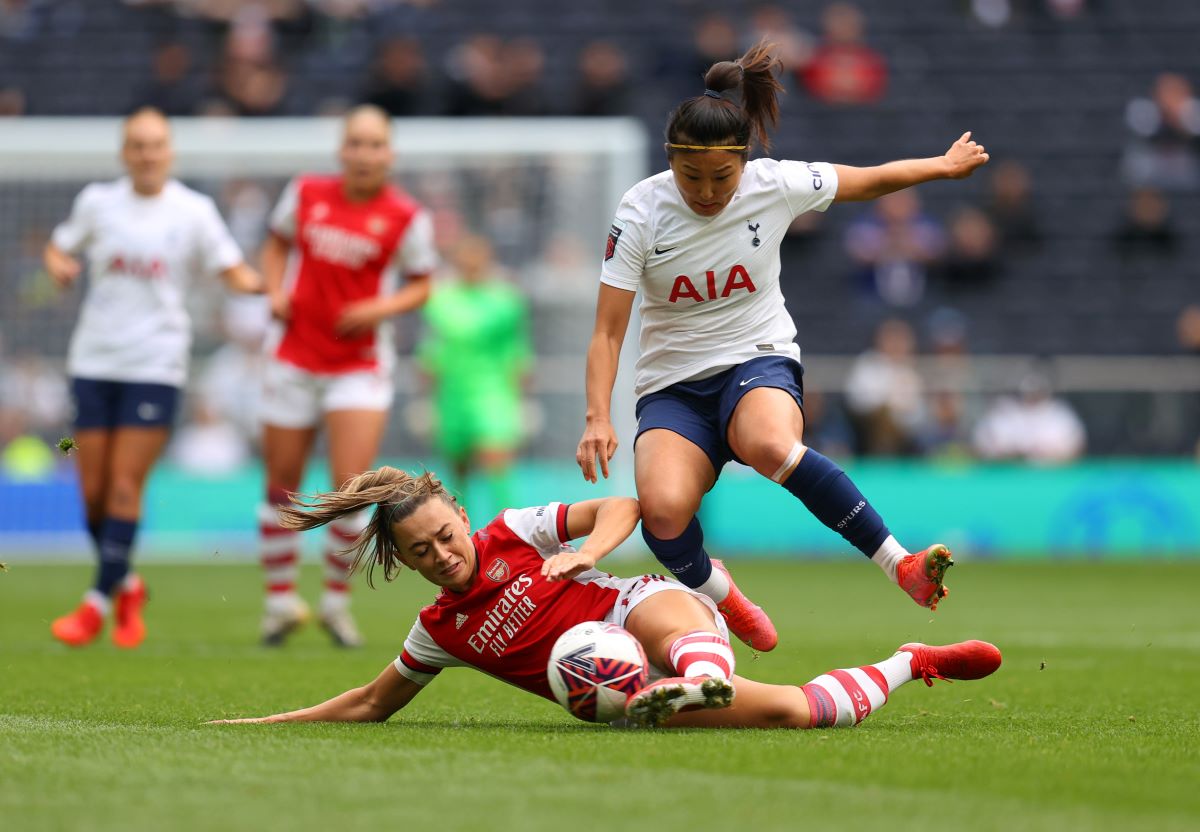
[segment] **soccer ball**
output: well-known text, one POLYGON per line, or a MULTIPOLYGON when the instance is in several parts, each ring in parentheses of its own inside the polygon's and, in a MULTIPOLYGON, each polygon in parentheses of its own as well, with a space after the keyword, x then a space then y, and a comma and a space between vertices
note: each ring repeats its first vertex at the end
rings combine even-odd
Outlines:
POLYGON ((606 723, 623 717, 627 698, 647 685, 649 666, 642 646, 627 630, 606 622, 592 621, 575 625, 560 636, 553 647, 547 669, 549 683, 557 702, 575 717, 588 722, 606 723))

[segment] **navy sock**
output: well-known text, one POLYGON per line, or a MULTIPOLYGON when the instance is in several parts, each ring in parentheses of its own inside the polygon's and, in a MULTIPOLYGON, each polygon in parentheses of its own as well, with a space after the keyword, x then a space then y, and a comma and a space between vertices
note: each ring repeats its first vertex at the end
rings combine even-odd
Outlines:
POLYGON ((708 554, 703 547, 703 532, 698 519, 694 516, 681 535, 673 539, 663 540, 654 536, 642 525, 643 538, 660 563, 665 567, 684 585, 693 588, 699 587, 707 581, 712 571, 712 565, 708 554))
POLYGON ((879 514, 872 508, 863 495, 838 465, 809 447, 792 473, 782 484, 791 493, 799 499, 812 514, 826 526, 842 535, 848 542, 868 557, 872 556, 890 533, 879 514))
POLYGON ((109 517, 104 520, 99 532, 99 543, 100 561, 94 589, 110 598, 129 572, 130 554, 138 525, 136 521, 128 521, 109 517))
POLYGON ((100 536, 103 524, 103 518, 93 521, 90 520, 86 521, 86 529, 89 536, 92 541, 98 554, 100 547, 100 536))

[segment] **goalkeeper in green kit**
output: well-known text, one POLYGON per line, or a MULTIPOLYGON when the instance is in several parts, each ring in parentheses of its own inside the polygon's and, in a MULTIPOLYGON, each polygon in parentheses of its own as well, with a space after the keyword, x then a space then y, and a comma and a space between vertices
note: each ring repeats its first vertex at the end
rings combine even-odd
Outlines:
POLYGON ((454 279, 436 287, 431 298, 422 309, 426 332, 415 353, 419 365, 434 382, 435 446, 453 468, 456 490, 465 495, 472 472, 480 468, 486 481, 494 512, 513 505, 508 471, 522 436, 521 387, 532 361, 527 301, 518 289, 502 278, 493 262, 491 245, 482 237, 468 236, 457 246, 453 259, 457 273, 454 279))

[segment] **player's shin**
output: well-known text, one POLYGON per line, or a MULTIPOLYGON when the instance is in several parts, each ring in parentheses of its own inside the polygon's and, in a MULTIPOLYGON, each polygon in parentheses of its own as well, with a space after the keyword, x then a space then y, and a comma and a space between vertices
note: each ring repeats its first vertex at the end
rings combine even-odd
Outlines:
POLYGON ((736 661, 729 641, 715 632, 703 631, 693 631, 682 636, 673 642, 668 651, 668 657, 675 674, 680 677, 709 677, 732 680, 736 661))
POLYGON ((99 564, 94 589, 98 595, 108 598, 114 594, 125 579, 128 573, 132 548, 138 527, 138 521, 114 518, 110 516, 105 518, 100 527, 98 538, 99 564))
POLYGON ((796 443, 802 452, 792 472, 786 475, 786 466, 776 473, 775 480, 801 501, 810 512, 827 527, 839 534, 867 557, 873 557, 891 536, 880 516, 839 466, 814 450, 796 443))
POLYGON ((832 670, 800 687, 808 701, 810 717, 809 727, 853 727, 886 703, 891 692, 913 678, 908 654, 899 653, 883 661, 872 665, 855 668, 832 670))
POLYGON ((363 511, 338 518, 328 525, 324 556, 324 590, 320 604, 319 621, 336 645, 343 647, 358 647, 364 641, 349 610, 350 581, 353 564, 353 555, 349 550, 356 542, 365 524, 367 512, 363 511))
POLYGON ((703 532, 698 518, 693 517, 680 535, 671 539, 661 539, 649 532, 644 522, 642 526, 643 538, 659 562, 684 585, 697 590, 719 603, 724 600, 729 591, 728 582, 720 571, 713 569, 711 558, 703 547, 703 532))
POLYGON ((267 609, 285 606, 295 599, 299 567, 299 535, 297 531, 283 527, 279 521, 278 506, 288 505, 287 495, 282 489, 270 488, 268 492, 268 501, 259 508, 259 520, 260 562, 264 571, 267 609))

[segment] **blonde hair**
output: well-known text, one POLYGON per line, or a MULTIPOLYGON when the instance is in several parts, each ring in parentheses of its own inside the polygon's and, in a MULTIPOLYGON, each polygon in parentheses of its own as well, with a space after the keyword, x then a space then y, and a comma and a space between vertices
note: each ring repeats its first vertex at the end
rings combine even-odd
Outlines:
POLYGON ((415 477, 402 470, 387 466, 351 478, 341 489, 317 495, 289 495, 293 506, 279 506, 279 523, 286 528, 301 531, 319 527, 374 505, 372 517, 355 541, 346 551, 353 555, 351 572, 359 572, 365 564, 368 584, 373 588, 373 570, 377 565, 383 568, 385 581, 393 581, 403 567, 391 528, 393 524, 407 518, 429 499, 439 498, 454 508, 458 503, 433 473, 427 471, 415 477))

